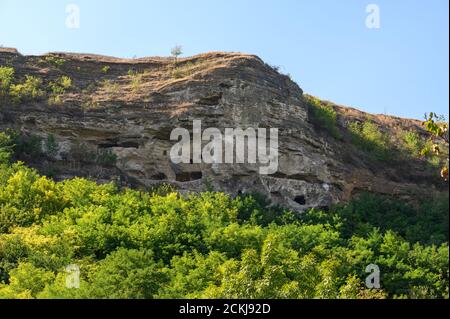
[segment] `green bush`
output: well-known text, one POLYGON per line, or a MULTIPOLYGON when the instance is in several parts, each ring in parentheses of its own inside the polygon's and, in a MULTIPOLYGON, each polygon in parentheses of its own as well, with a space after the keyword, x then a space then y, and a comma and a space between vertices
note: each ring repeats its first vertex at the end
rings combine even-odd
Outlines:
POLYGON ((409 156, 420 158, 426 157, 427 161, 430 166, 434 168, 438 168, 441 164, 441 157, 433 151, 433 146, 434 144, 432 140, 423 140, 418 133, 409 131, 409 132, 404 133, 401 137, 402 146, 409 156))
POLYGON ((62 105, 63 103, 63 101, 61 95, 50 95, 48 99, 48 103, 50 106, 55 105, 62 105))
POLYGON ((8 130, 4 132, 0 132, 0 153, 5 154, 5 158, 12 157, 16 159, 27 160, 31 159, 35 160, 41 157, 46 156, 50 158, 55 157, 59 149, 58 143, 57 143, 53 134, 49 134, 44 140, 39 136, 32 134, 26 134, 12 130, 8 130))
POLYGON ((42 144, 42 138, 36 135, 32 134, 28 134, 12 130, 8 130, 4 132, 8 137, 10 141, 10 147, 11 155, 16 159, 28 159, 30 158, 37 159, 43 155, 42 144))
POLYGON ((13 81, 14 77, 14 72, 15 74, 14 68, 10 67, 2 67, 4 66, 0 67, 0 95, 7 95, 9 91, 9 89, 13 81))
POLYGON ((404 148, 414 157, 419 157, 420 153, 424 146, 424 142, 418 133, 410 131, 407 132, 402 135, 402 140, 404 148))
POLYGON ((52 181, 44 177, 39 176, 35 171, 16 164, 12 168, 0 189, 0 233, 10 232, 14 227, 28 227, 36 223, 40 222, 43 217, 50 214, 54 214, 65 206, 65 201, 58 189, 59 186, 52 181))
POLYGON ((59 146, 53 134, 48 134, 44 144, 45 151, 47 156, 51 158, 53 158, 57 156, 59 150, 59 146))
POLYGON ((0 132, 0 164, 8 163, 10 160, 13 153, 13 149, 14 147, 13 142, 10 136, 4 132, 0 132))
POLYGON ((48 56, 41 60, 43 62, 53 67, 58 68, 62 67, 66 62, 67 61, 63 58, 61 58, 54 56, 48 56))
POLYGON ((105 66, 101 69, 103 74, 104 72, 105 74, 109 72, 110 68, 110 66, 105 66))
POLYGON ((33 76, 27 75, 23 83, 11 85, 10 90, 10 94, 14 101, 18 102, 36 99, 41 97, 46 93, 41 89, 42 83, 42 79, 33 76))
POLYGON ((61 87, 67 90, 67 89, 71 88, 72 84, 72 81, 70 77, 66 76, 62 76, 59 80, 59 85, 60 83, 61 87))
POLYGON ((49 103, 51 105, 57 105, 62 103, 62 99, 61 97, 66 91, 66 90, 70 89, 72 85, 72 81, 70 77, 66 76, 62 76, 55 82, 50 82, 48 86, 49 86, 51 93, 50 92, 49 103))
POLYGON ((153 195, 165 196, 171 193, 177 192, 176 191, 176 187, 173 185, 165 183, 152 187, 149 191, 149 193, 153 195))
POLYGON ((380 128, 375 124, 369 121, 362 122, 364 123, 357 122, 353 122, 348 125, 348 128, 352 136, 352 142, 357 146, 369 154, 370 158, 374 160, 385 161, 391 159, 391 154, 390 152, 393 148, 389 141, 388 135, 380 130, 380 128))
POLYGON ((439 245, 449 241, 449 217, 447 213, 449 209, 448 194, 443 194, 432 199, 424 200, 418 205, 414 206, 405 202, 386 196, 377 195, 368 193, 363 193, 353 199, 350 203, 333 207, 328 214, 323 214, 319 211, 313 210, 303 216, 305 222, 312 223, 329 223, 337 226, 341 222, 340 229, 341 233, 344 238, 351 238, 351 236, 363 236, 368 233, 375 227, 384 232, 391 230, 402 236, 405 239, 413 244, 418 242, 422 244, 433 245, 431 244, 439 245))
POLYGON ((322 102, 316 98, 309 96, 305 97, 307 103, 308 111, 309 115, 312 120, 314 125, 319 128, 327 131, 335 138, 340 138, 341 136, 340 132, 337 125, 337 114, 332 106, 322 102))
POLYGON ((15 146, 14 150, 16 155, 27 155, 34 158, 39 157, 43 155, 42 144, 42 138, 36 135, 32 134, 26 135, 28 134, 18 134, 14 140, 15 146))
POLYGON ((117 160, 117 156, 109 149, 101 149, 97 151, 96 158, 95 160, 97 164, 107 167, 111 167, 115 166, 117 160))
POLYGON ((143 78, 143 74, 141 74, 136 71, 130 69, 128 72, 128 75, 130 79, 130 85, 133 93, 139 92, 138 91, 142 83, 143 78))

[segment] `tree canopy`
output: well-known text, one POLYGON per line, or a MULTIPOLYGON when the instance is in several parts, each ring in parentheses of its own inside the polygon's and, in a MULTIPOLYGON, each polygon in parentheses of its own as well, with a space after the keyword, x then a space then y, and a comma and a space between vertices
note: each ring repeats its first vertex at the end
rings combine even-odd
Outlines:
MULTIPOLYGON (((0 298, 449 298, 448 195, 423 202, 414 206, 396 199, 364 193, 349 203, 335 206, 328 211, 314 210, 302 214, 276 207, 258 196, 243 195, 235 198, 220 192, 207 192, 183 196, 167 188, 146 192, 128 189, 121 190, 112 183, 102 185, 80 178, 56 182, 19 163, 9 163, 9 156, 2 154, 0 168, 0 298), (381 289, 370 289, 365 286, 366 266, 376 264, 381 270, 381 289), (72 264, 79 265, 80 288, 68 287, 66 267, 72 264)), ((8 153, 8 139, 0 135, 0 154, 8 153)))

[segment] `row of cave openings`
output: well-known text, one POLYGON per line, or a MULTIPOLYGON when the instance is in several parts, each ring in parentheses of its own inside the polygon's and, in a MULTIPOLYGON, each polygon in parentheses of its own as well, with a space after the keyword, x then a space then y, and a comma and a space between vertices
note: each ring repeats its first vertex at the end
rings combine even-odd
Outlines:
MULTIPOLYGON (((175 172, 175 180, 182 183, 195 181, 203 179, 203 173, 200 171, 194 171, 190 172, 175 172)), ((135 142, 127 142, 117 143, 111 142, 113 143, 104 143, 98 146, 101 148, 123 147, 127 148, 139 148, 139 144, 135 142)), ((303 195, 298 195, 293 198, 293 201, 302 206, 306 206, 306 197, 303 195)), ((161 181, 169 179, 165 174, 161 172, 156 174, 151 177, 154 181, 155 180, 161 181)), ((167 155, 167 151, 164 151, 163 155, 167 155)), ((243 192, 239 192, 240 194, 243 192)), ((192 159, 191 162, 192 164, 192 159)))

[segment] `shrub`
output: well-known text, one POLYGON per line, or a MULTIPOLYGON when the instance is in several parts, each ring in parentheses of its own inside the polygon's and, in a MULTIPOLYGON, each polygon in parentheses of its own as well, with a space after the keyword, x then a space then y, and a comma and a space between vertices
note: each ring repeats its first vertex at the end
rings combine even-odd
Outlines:
POLYGON ((11 136, 13 140, 14 146, 14 155, 19 159, 24 157, 37 159, 43 155, 42 144, 42 138, 36 135, 32 134, 26 134, 15 132, 11 132, 11 136))
POLYGON ((4 132, 0 132, 0 154, 3 150, 6 159, 8 156, 6 155, 8 152, 10 157, 14 157, 15 159, 30 158, 38 158, 43 155, 42 146, 42 138, 36 135, 32 134, 27 134, 16 131, 8 129, 4 132))
POLYGON ((44 62, 56 68, 59 68, 63 66, 66 62, 66 60, 65 59, 54 56, 48 56, 41 60, 44 62))
POLYGON ((101 149, 97 151, 96 158, 95 160, 97 164, 107 167, 111 167, 115 165, 117 160, 117 156, 109 149, 101 149))
POLYGON ((67 89, 71 88, 72 84, 72 81, 70 77, 66 76, 62 76, 59 81, 62 88, 67 89))
POLYGON ((349 203, 333 206, 328 213, 324 215, 318 210, 312 210, 301 217, 303 221, 309 224, 326 223, 338 225, 342 236, 346 239, 356 235, 363 236, 371 231, 375 226, 383 232, 390 230, 394 231, 413 244, 419 242, 423 244, 434 244, 439 245, 449 240, 449 218, 448 213, 449 207, 448 194, 444 194, 428 199, 424 199, 413 205, 392 197, 368 193, 362 193, 352 199, 349 203))
POLYGON ((139 89, 142 83, 143 74, 139 74, 138 72, 131 70, 128 71, 128 75, 130 78, 130 83, 133 93, 136 93, 139 89))
POLYGON ((424 143, 418 133, 410 131, 407 132, 402 135, 402 140, 403 146, 412 156, 416 157, 420 156, 420 153, 424 146, 424 143))
POLYGON ((66 90, 70 88, 72 85, 72 81, 70 77, 66 76, 63 76, 60 78, 55 82, 51 82, 49 83, 49 87, 51 91, 51 93, 55 95, 64 94, 66 90))
POLYGON ((10 67, 0 67, 0 95, 4 95, 7 94, 11 84, 14 78, 14 72, 15 74, 14 68, 10 67))
POLYGON ((0 299, 5 299, 18 297, 26 299, 35 298, 37 293, 43 289, 47 284, 51 283, 54 278, 54 274, 51 272, 35 266, 31 263, 19 263, 18 267, 11 271, 11 277, 10 284, 7 289, 0 289, 0 299))
POLYGON ((121 248, 108 256, 100 263, 94 279, 92 283, 87 297, 92 298, 101 298, 146 299, 151 299, 156 294, 162 283, 167 282, 167 275, 161 265, 154 261, 152 250, 132 250, 121 248))
POLYGON ((390 159, 390 155, 389 150, 390 145, 388 136, 380 130, 378 126, 368 120, 362 123, 358 122, 353 122, 348 125, 348 128, 352 136, 352 142, 357 146, 369 154, 372 159, 377 160, 384 161, 390 159))
POLYGON ((18 102, 30 100, 35 99, 41 97, 46 93, 41 89, 42 83, 42 79, 32 76, 26 75, 25 81, 19 84, 11 85, 10 90, 10 94, 14 101, 18 102))
POLYGON ((29 227, 34 223, 38 222, 45 216, 54 214, 65 207, 65 201, 62 195, 58 190, 59 186, 47 178, 39 176, 35 170, 18 166, 13 166, 13 170, 10 171, 7 177, 0 187, 0 233, 9 231, 15 227, 29 227))
POLYGON ((45 148, 46 155, 51 158, 53 158, 57 155, 59 150, 59 146, 53 134, 48 134, 44 144, 45 148))
POLYGON ((13 142, 10 136, 4 132, 0 132, 0 164, 4 163, 8 163, 12 155, 13 151, 13 146, 14 148, 13 142))
POLYGON ((307 95, 306 100, 309 115, 312 120, 314 125, 319 128, 327 131, 335 138, 340 138, 340 134, 339 130, 337 126, 337 114, 333 107, 329 105, 322 102, 316 98, 308 96, 307 95))
POLYGON ((109 72, 110 68, 110 66, 103 66, 102 69, 102 73, 106 73, 105 74, 109 72))
POLYGON ((72 81, 70 77, 66 76, 63 76, 60 78, 55 82, 51 82, 49 83, 49 87, 51 91, 49 99, 49 103, 50 105, 57 104, 61 104, 62 100, 61 95, 65 93, 67 89, 70 89, 72 85, 72 81))
POLYGON ((428 164, 432 167, 436 169, 440 167, 441 165, 441 159, 437 156, 433 154, 434 155, 430 155, 427 159, 428 164))
POLYGON ((51 105, 61 105, 63 102, 61 95, 50 95, 48 100, 48 104, 51 105))
POLYGON ((173 193, 177 192, 175 185, 165 183, 152 187, 148 192, 154 196, 156 195, 161 196, 165 196, 171 193, 173 193))

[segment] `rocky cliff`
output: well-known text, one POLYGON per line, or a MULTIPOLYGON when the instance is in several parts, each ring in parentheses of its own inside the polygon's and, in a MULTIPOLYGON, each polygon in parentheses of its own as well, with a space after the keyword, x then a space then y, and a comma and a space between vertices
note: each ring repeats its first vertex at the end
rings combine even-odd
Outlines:
POLYGON ((364 113, 356 110, 317 100, 315 105, 289 77, 280 73, 255 56, 238 53, 209 53, 174 61, 168 58, 121 59, 85 54, 53 53, 42 56, 24 56, 13 50, 0 49, 0 66, 14 68, 13 83, 26 83, 26 75, 36 78, 35 92, 12 95, 4 91, 0 108, 0 129, 12 128, 26 139, 38 140, 42 152, 25 152, 19 158, 57 179, 85 176, 100 181, 114 180, 123 186, 148 187, 163 183, 170 183, 182 191, 221 190, 232 194, 258 192, 269 196, 274 202, 300 209, 312 207, 326 207, 333 203, 346 200, 360 192, 367 191, 412 198, 419 194, 448 191, 448 185, 440 179, 438 169, 424 159, 407 155, 401 141, 405 133, 412 132, 424 140, 428 137, 418 121, 364 113), (184 127, 191 130, 193 120, 202 119, 202 126, 219 128, 234 127, 279 127, 279 171, 271 175, 260 175, 256 164, 173 164, 168 155, 174 142, 170 140, 170 132, 176 127, 184 127), (369 122, 389 139, 389 160, 376 158, 355 143, 349 124, 369 122), (313 108, 319 106, 331 112, 331 121, 322 126, 313 108), (54 144, 50 153, 49 140, 54 144))

